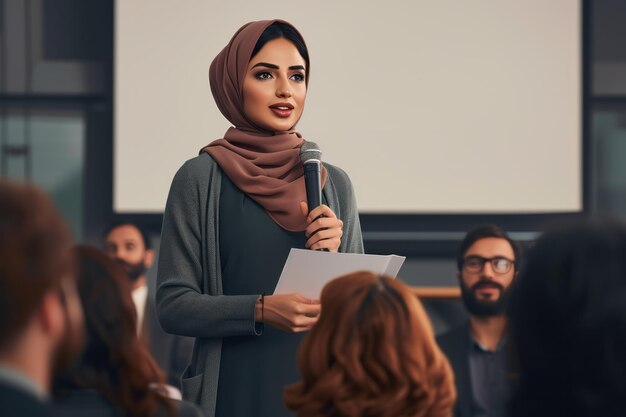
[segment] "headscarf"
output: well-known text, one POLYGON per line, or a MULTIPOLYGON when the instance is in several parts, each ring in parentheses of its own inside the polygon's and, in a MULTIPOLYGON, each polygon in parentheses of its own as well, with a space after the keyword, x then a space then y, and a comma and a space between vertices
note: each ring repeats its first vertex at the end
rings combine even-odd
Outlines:
MULTIPOLYGON (((282 20, 265 20, 247 23, 238 30, 228 44, 215 58, 210 65, 209 76, 211 90, 220 112, 235 126, 228 129, 223 138, 214 141, 200 151, 208 153, 219 165, 224 172, 236 186, 265 209, 271 218, 284 229, 290 231, 304 231, 307 226, 306 217, 301 213, 300 202, 307 201, 303 173, 303 168, 300 158, 300 149, 304 141, 301 135, 294 130, 295 124, 290 130, 273 132, 262 129, 249 120, 244 112, 243 97, 243 85, 252 52, 258 40, 267 27, 276 22, 287 24, 297 31, 291 24, 282 20)), ((322 166, 322 187, 327 179, 327 171, 322 166)), ((309 68, 306 68, 306 77, 308 81, 309 68)))

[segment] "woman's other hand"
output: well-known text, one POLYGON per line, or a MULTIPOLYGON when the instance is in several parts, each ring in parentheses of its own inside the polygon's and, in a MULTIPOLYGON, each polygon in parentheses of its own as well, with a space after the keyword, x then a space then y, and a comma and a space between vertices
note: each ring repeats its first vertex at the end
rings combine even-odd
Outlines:
POLYGON ((265 296, 263 304, 258 300, 256 308, 256 318, 259 322, 262 320, 264 324, 268 324, 286 332, 294 333, 310 330, 317 321, 321 310, 321 306, 319 301, 306 298, 298 294, 282 294, 280 295, 265 296))
POLYGON ((326 249, 331 252, 337 252, 341 242, 343 222, 337 218, 334 212, 327 205, 321 205, 317 207, 309 213, 307 202, 301 202, 301 208, 302 212, 307 218, 309 225, 306 229, 305 232, 307 238, 306 247, 312 250, 326 249))

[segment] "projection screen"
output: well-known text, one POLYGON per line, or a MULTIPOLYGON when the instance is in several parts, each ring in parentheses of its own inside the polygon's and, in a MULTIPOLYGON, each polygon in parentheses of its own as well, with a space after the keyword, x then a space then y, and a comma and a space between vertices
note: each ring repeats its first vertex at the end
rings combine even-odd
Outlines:
POLYGON ((229 126, 212 99, 207 76, 209 63, 241 25, 250 20, 282 18, 292 22, 303 34, 311 55, 310 79, 305 112, 297 128, 305 138, 319 143, 325 160, 344 169, 352 179, 361 213, 547 213, 580 211, 582 206, 581 121, 581 2, 570 0, 479 0, 333 1, 323 0, 311 3, 275 1, 151 0, 123 0, 115 3, 114 211, 121 213, 162 213, 171 181, 177 169, 208 143, 222 136, 229 126))

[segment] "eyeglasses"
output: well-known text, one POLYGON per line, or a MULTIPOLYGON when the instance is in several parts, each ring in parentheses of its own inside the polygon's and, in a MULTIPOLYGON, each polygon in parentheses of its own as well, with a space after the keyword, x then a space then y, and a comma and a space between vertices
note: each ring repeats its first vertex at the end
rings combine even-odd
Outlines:
POLYGON ((486 258, 479 256, 467 256, 463 261, 463 266, 467 272, 481 272, 483 269, 486 262, 490 263, 494 272, 499 274, 503 274, 509 272, 515 261, 499 256, 490 258, 486 258))

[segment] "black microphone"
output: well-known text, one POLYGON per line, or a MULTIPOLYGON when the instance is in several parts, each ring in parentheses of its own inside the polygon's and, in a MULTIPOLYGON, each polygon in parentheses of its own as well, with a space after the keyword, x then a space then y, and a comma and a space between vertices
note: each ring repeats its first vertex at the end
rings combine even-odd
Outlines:
POLYGON ((313 142, 305 141, 301 148, 300 158, 303 164, 307 201, 309 213, 322 204, 321 175, 321 152, 318 146, 313 142))
MULTIPOLYGON (((301 152, 300 155, 304 170, 305 186, 307 197, 307 202, 309 213, 322 204, 321 173, 321 151, 317 145, 313 142, 305 141, 301 148, 301 152)), ((321 251, 329 251, 325 248, 322 248, 321 251)), ((323 216, 322 214, 318 218, 323 216)))

